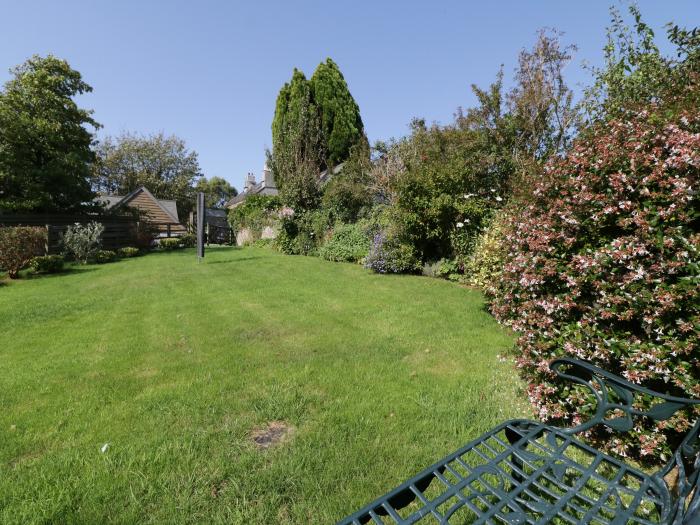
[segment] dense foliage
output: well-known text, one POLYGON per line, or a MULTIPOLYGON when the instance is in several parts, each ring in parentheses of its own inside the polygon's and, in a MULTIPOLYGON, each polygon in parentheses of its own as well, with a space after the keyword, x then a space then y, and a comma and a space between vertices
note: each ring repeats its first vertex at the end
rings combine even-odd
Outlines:
POLYGON ((96 191, 107 194, 126 195, 143 185, 158 199, 176 200, 179 218, 184 221, 194 205, 195 189, 195 182, 201 175, 197 153, 189 150, 183 140, 175 136, 167 136, 161 133, 145 137, 126 133, 116 138, 107 137, 96 147, 97 158, 93 168, 93 186, 96 191))
POLYGON ((164 250, 168 251, 178 249, 183 247, 183 245, 179 238, 164 238, 159 240, 159 246, 164 250))
POLYGON ((134 247, 122 247, 124 248, 120 248, 117 252, 117 255, 121 258, 130 258, 138 256, 140 254, 140 250, 138 248, 134 247))
POLYGON ((90 185, 90 165, 94 157, 91 147, 93 135, 89 128, 97 129, 99 125, 91 116, 91 111, 79 108, 74 100, 75 96, 93 91, 91 87, 83 81, 80 73, 72 69, 67 62, 50 55, 46 57, 34 56, 12 71, 12 77, 0 92, 0 209, 19 211, 67 211, 81 209, 94 198, 90 185))
MULTIPOLYGON (((582 409, 583 398, 554 388, 545 366, 552 357, 566 355, 589 360, 607 370, 617 372, 636 383, 700 398, 700 376, 697 359, 700 319, 700 209, 697 192, 700 181, 700 113, 695 107, 667 120, 665 109, 651 106, 646 110, 600 125, 577 143, 565 158, 550 164, 547 178, 537 187, 531 204, 521 209, 506 238, 508 251, 503 272, 491 288, 493 313, 520 332, 517 363, 530 382, 529 395, 544 418, 567 417, 582 409)), ((614 450, 622 454, 669 457, 669 433, 687 429, 690 421, 681 415, 668 424, 650 425, 610 441, 614 450)))
POLYGON ((338 67, 332 60, 328 59, 325 63, 321 63, 309 81, 301 71, 295 69, 291 81, 283 86, 278 96, 272 126, 272 138, 273 148, 268 160, 284 204, 299 212, 316 208, 319 203, 320 192, 318 176, 322 170, 330 169, 346 160, 354 146, 363 146, 367 150, 367 143, 359 110, 338 67))
POLYGON ((361 117, 359 107, 350 92, 346 82, 336 63, 328 57, 325 62, 320 63, 309 81, 317 109, 319 113, 322 133, 326 146, 327 159, 324 159, 324 168, 332 167, 347 159, 353 146, 360 145, 367 142, 361 117))
POLYGON ((228 220, 230 226, 236 235, 244 230, 248 230, 251 242, 260 239, 264 229, 268 227, 276 227, 279 221, 279 211, 281 204, 279 197, 275 196, 251 195, 233 209, 229 211, 228 220))
POLYGON ((197 183, 195 187, 195 192, 204 192, 206 207, 219 209, 224 207, 227 201, 238 194, 237 190, 226 180, 216 176, 209 179, 202 177, 197 183))
POLYGON ((376 233, 373 238, 368 254, 365 260, 365 267, 373 270, 378 273, 412 273, 417 272, 420 268, 420 263, 412 246, 401 239, 390 231, 383 230, 376 233))
POLYGON ((331 261, 342 262, 360 262, 368 255, 370 243, 365 229, 359 224, 339 224, 334 228, 328 241, 319 249, 319 256, 324 259, 331 261))
POLYGON ((30 261, 29 267, 33 273, 44 273, 46 274, 62 272, 64 263, 64 258, 60 255, 45 255, 35 257, 30 261))
POLYGON ((94 259, 97 264, 103 264, 115 261, 117 257, 117 253, 111 250, 99 250, 94 254, 94 259))
POLYGON ((93 221, 84 225, 77 223, 67 228, 62 237, 62 241, 66 254, 73 257, 76 260, 84 264, 95 255, 101 246, 101 236, 104 231, 104 226, 100 223, 93 221))
POLYGON ((42 254, 45 249, 45 245, 47 238, 46 229, 38 227, 0 227, 0 269, 6 271, 11 279, 18 278, 18 272, 29 264, 35 256, 42 254))

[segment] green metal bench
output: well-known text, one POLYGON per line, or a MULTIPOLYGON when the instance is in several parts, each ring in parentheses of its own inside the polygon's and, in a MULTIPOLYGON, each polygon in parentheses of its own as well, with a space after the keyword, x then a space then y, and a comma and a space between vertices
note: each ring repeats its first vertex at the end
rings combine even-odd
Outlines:
POLYGON ((526 420, 511 420, 488 432, 343 520, 337 525, 384 524, 498 524, 509 525, 553 523, 614 525, 631 524, 648 525, 655 524, 700 525, 700 490, 696 490, 700 468, 700 419, 696 422, 668 463, 658 472, 648 474, 583 443, 573 436, 599 424, 605 425, 610 432, 627 432, 633 430, 633 416, 643 416, 657 421, 666 420, 678 411, 700 401, 664 395, 633 384, 590 364, 572 359, 557 359, 549 365, 559 377, 587 387, 596 399, 595 414, 587 422, 572 428, 561 428, 526 420), (635 396, 652 396, 657 401, 646 411, 634 409, 635 396), (669 486, 665 480, 675 475, 677 482, 669 486))

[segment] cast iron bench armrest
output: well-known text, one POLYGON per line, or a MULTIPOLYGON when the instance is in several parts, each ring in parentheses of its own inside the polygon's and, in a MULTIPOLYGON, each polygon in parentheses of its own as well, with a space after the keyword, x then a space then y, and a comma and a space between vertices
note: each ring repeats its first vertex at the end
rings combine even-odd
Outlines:
POLYGON ((700 461, 698 451, 699 420, 687 435, 669 463, 656 474, 647 474, 578 440, 575 435, 601 423, 616 432, 627 432, 633 428, 633 416, 648 417, 657 421, 668 419, 679 410, 700 402, 659 393, 634 384, 588 363, 572 359, 556 359, 549 366, 561 378, 588 388, 597 402, 590 420, 571 428, 560 428, 533 421, 513 420, 504 423, 464 446, 340 522, 339 525, 388 524, 409 525, 426 519, 426 523, 461 524, 591 523, 617 525, 638 524, 700 525, 700 495, 697 490, 700 461), (650 396, 661 400, 644 411, 634 407, 636 395, 650 396), (674 468, 678 468, 678 488, 672 492, 662 478, 674 468))

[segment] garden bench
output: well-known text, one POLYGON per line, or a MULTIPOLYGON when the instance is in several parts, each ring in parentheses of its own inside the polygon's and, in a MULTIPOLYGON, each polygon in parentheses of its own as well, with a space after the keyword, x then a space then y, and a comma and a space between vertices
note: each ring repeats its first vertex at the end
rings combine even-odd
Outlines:
POLYGON ((528 420, 511 420, 498 426, 341 521, 337 525, 384 524, 491 524, 644 524, 700 525, 700 491, 696 490, 700 468, 700 419, 696 422, 667 464, 657 472, 650 474, 597 450, 574 437, 600 423, 611 432, 627 432, 633 429, 633 417, 647 417, 657 421, 666 420, 679 410, 698 404, 700 400, 679 398, 658 393, 631 383, 590 364, 572 359, 556 359, 549 366, 559 377, 589 388, 596 401, 593 417, 574 428, 562 428, 528 420), (634 407, 635 396, 652 396, 654 403, 645 412, 634 407))

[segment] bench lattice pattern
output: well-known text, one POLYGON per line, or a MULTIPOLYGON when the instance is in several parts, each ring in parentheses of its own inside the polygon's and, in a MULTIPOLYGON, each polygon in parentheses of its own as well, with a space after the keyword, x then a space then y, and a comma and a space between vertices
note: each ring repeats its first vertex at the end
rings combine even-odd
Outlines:
POLYGON ((418 523, 451 524, 488 524, 509 525, 553 523, 574 525, 587 523, 601 525, 700 524, 700 496, 694 492, 700 469, 698 454, 699 421, 684 440, 671 462, 655 474, 644 473, 579 441, 574 435, 600 423, 618 432, 631 430, 633 416, 643 416, 658 420, 668 419, 678 410, 700 402, 659 394, 630 383, 591 365, 570 359, 561 359, 552 363, 552 367, 561 377, 589 388, 597 402, 595 416, 578 427, 563 429, 532 421, 516 420, 506 422, 463 447, 344 520, 338 525, 358 525, 367 523, 399 525, 418 523), (635 395, 653 396, 661 401, 645 412, 635 409, 635 395), (679 485, 676 491, 670 491, 662 477, 677 468, 679 485))

